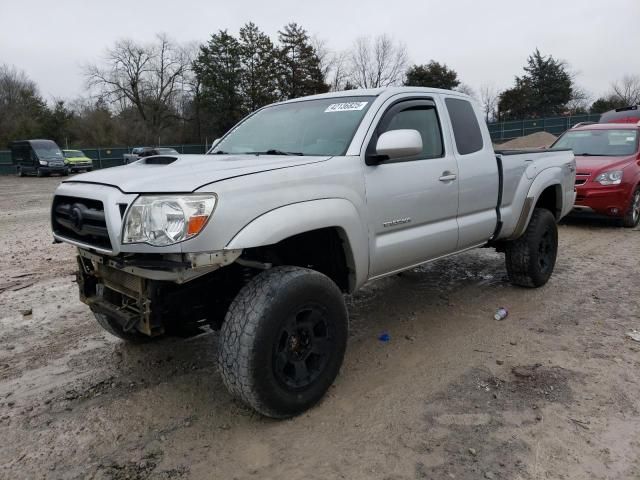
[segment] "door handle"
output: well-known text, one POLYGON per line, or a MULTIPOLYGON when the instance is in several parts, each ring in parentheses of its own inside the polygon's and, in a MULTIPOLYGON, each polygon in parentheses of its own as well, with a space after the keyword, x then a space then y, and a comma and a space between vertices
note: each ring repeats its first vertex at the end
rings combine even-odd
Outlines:
POLYGON ((439 177, 439 181, 444 182, 450 182, 456 179, 457 175, 449 171, 446 171, 441 174, 443 175, 439 177))

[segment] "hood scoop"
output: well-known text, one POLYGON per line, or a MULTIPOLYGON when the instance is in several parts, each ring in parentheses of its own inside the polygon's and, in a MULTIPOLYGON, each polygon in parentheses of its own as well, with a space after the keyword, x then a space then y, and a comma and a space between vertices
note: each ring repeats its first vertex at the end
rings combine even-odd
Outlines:
POLYGON ((142 163, 146 164, 147 165, 168 165, 176 161, 177 159, 176 157, 160 156, 155 156, 153 157, 149 157, 145 159, 142 163))

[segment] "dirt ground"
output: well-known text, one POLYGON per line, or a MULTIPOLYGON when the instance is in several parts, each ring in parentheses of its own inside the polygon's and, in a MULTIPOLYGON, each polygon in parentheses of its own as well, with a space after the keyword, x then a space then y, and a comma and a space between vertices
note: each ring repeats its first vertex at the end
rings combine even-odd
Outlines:
POLYGON ((186 339, 169 338, 143 346, 130 346, 101 331, 86 306, 78 301, 73 247, 52 244, 48 226, 49 202, 59 179, 0 177, 0 479, 111 479, 389 479, 640 479, 640 346, 625 334, 639 328, 640 232, 597 220, 569 220, 560 225, 560 253, 555 273, 548 285, 536 291, 512 287, 506 280, 503 256, 486 248, 447 259, 368 285, 350 300, 351 332, 345 363, 335 384, 322 402, 302 416, 284 422, 261 418, 228 396, 215 365, 217 335, 213 332, 186 339), (492 314, 502 305, 511 312, 504 321, 495 321, 492 314), (377 339, 385 331, 391 336, 387 343, 377 339))

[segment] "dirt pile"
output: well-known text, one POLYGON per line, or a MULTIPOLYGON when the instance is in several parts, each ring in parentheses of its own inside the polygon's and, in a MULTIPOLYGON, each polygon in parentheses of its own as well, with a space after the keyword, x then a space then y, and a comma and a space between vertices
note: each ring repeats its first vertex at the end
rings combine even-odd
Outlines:
POLYGON ((537 132, 535 133, 508 141, 497 146, 498 149, 506 150, 517 149, 544 148, 551 145, 557 138, 555 135, 547 132, 537 132))

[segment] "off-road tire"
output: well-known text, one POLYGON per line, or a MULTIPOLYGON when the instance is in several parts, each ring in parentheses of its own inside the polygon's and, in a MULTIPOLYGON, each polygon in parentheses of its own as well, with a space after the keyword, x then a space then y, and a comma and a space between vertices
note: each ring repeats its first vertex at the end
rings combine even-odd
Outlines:
POLYGON ((109 316, 98 312, 93 312, 94 316, 101 327, 111 334, 121 339, 133 344, 138 344, 147 343, 160 337, 151 337, 135 330, 125 332, 117 321, 109 316))
POLYGON ((637 226, 640 222, 640 187, 637 187, 634 192, 631 198, 630 204, 622 220, 622 223, 625 228, 633 228, 637 226))
POLYGON ((334 282, 318 271, 292 266, 273 267, 252 278, 240 291, 231 304, 221 328, 218 361, 223 381, 231 394, 263 415, 274 418, 287 418, 302 413, 320 400, 336 378, 343 360, 348 337, 348 315, 343 296, 334 282), (308 357, 301 361, 298 356, 293 360, 281 360, 285 356, 306 354, 294 349, 294 343, 298 348, 303 343, 295 338, 304 336, 296 329, 309 326, 311 341, 306 342, 308 357), (303 374, 298 387, 290 384, 299 381, 285 376, 298 377, 298 367, 303 374), (316 360, 314 351, 322 348, 323 361, 316 360), (314 331, 320 324, 325 333, 314 331))
POLYGON ((547 283, 554 269, 558 247, 558 236, 557 227, 554 215, 548 209, 535 208, 528 226, 523 235, 515 240, 506 243, 505 257, 508 276, 511 283, 518 286, 533 288, 540 287, 547 283))

